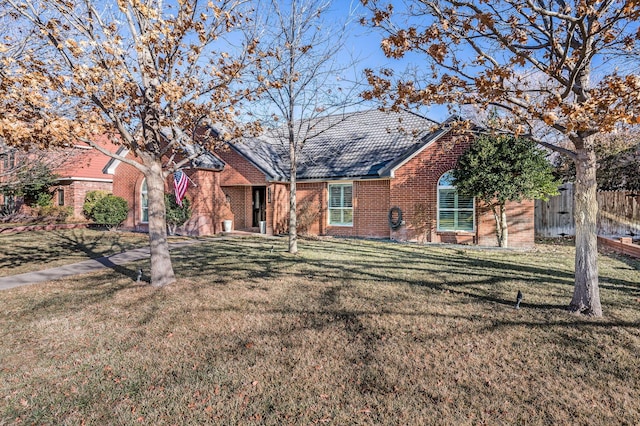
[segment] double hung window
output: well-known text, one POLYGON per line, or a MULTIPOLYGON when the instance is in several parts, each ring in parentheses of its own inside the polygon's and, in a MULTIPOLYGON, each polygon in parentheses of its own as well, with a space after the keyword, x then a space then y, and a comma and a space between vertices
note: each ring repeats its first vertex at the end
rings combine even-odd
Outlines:
POLYGON ((353 186, 350 182, 344 184, 329 184, 328 188, 329 194, 329 204, 328 208, 329 212, 329 224, 339 226, 353 226, 353 204, 352 200, 353 186))

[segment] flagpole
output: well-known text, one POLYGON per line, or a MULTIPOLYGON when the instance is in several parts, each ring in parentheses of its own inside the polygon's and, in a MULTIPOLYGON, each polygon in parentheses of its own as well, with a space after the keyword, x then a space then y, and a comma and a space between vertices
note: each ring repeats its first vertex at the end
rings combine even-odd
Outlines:
MULTIPOLYGON (((188 180, 189 180, 194 187, 198 187, 198 186, 183 170, 183 172, 188 180)), ((172 159, 169 161, 173 162, 175 168, 176 164, 175 161, 172 159)), ((174 171, 181 170, 182 170, 182 168, 180 168, 174 171)))
POLYGON ((197 188, 198 186, 185 172, 185 175, 189 181, 190 181, 193 186, 197 188))

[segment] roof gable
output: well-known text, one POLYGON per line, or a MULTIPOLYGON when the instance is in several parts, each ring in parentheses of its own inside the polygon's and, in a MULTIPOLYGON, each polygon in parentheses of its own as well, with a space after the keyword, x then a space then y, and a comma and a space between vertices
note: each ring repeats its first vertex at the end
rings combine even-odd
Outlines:
MULTIPOLYGON (((88 144, 78 141, 75 146, 66 150, 66 158, 59 166, 55 168, 55 172, 61 180, 70 179, 77 179, 110 180, 114 175, 106 173, 107 166, 110 162, 111 158, 92 148, 88 144)), ((109 150, 114 151, 118 145, 113 144, 109 138, 105 136, 100 136, 95 139, 95 143, 109 150)))

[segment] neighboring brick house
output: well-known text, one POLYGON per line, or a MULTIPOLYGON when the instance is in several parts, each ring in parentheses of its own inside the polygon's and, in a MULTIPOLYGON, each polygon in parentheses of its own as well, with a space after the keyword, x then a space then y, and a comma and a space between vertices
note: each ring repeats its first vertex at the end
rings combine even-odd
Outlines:
MULTIPOLYGON (((371 110, 326 118, 325 122, 315 122, 316 129, 324 127, 320 135, 308 140, 299 154, 297 181, 297 192, 299 227, 302 232, 318 235, 387 238, 403 241, 440 242, 468 244, 496 245, 495 222, 491 211, 472 198, 462 196, 450 185, 448 172, 455 167, 457 159, 470 144, 470 137, 457 137, 447 122, 441 125, 411 112, 389 113, 371 110)), ((222 220, 232 220, 234 229, 259 232, 261 224, 270 235, 287 233, 288 209, 288 156, 286 147, 276 136, 266 134, 256 138, 249 138, 214 152, 221 162, 217 168, 194 168, 187 171, 197 186, 190 185, 187 195, 196 207, 192 218, 181 232, 197 235, 215 233, 222 230, 222 220)), ((114 193, 129 199, 133 209, 128 226, 137 229, 144 229, 142 206, 144 194, 141 176, 128 168, 119 166, 114 177, 114 193)), ((514 247, 528 247, 534 244, 534 201, 507 204, 510 244, 514 247)))
MULTIPOLYGON (((111 158, 83 143, 77 143, 71 150, 67 150, 60 165, 54 168, 54 173, 58 175, 57 185, 51 189, 55 189, 54 204, 60 206, 71 206, 73 210, 72 217, 78 219, 84 218, 83 211, 84 200, 87 192, 97 190, 112 192, 113 188, 113 170, 108 168, 111 158)), ((101 137, 93 141, 114 152, 117 147, 106 137, 101 137)))
MULTIPOLYGON (((86 193, 93 190, 103 190, 111 192, 113 184, 113 173, 105 168, 110 158, 81 142, 77 142, 72 147, 55 149, 48 151, 23 152, 18 150, 9 150, 1 156, 0 167, 0 174, 4 181, 12 179, 19 170, 30 162, 41 162, 47 165, 58 178, 55 185, 51 187, 53 198, 53 204, 57 206, 68 206, 72 208, 71 220, 84 219, 82 210, 86 193)), ((97 138, 96 142, 109 149, 117 148, 105 137, 97 138)), ((21 201, 17 200, 19 207, 28 210, 28 206, 21 206, 21 201)), ((2 204, 9 202, 3 197, 2 204)))

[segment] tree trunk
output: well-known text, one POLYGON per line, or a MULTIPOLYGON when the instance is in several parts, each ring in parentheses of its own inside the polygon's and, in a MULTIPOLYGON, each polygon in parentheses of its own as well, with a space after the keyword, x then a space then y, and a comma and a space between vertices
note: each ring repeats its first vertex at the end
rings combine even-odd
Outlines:
POLYGON ((294 254, 298 253, 297 240, 297 211, 296 178, 297 167, 296 166, 296 155, 294 143, 290 142, 290 160, 291 164, 290 169, 290 197, 289 226, 289 253, 294 254))
POLYGON ((297 205, 296 184, 297 162, 297 150, 298 146, 294 129, 295 105, 295 85, 293 76, 295 75, 295 61, 297 57, 296 50, 297 46, 294 42, 296 35, 296 24, 297 14, 296 10, 297 2, 291 2, 290 27, 289 59, 288 98, 288 118, 287 122, 288 128, 289 155, 290 165, 290 200, 289 223, 289 254, 295 254, 298 252, 297 241, 297 205))
POLYGON ((600 300, 598 283, 597 244, 597 221, 598 206, 596 198, 597 187, 596 176, 596 157, 592 142, 585 141, 585 147, 577 150, 577 157, 575 161, 576 173, 574 200, 575 240, 575 283, 573 297, 569 307, 570 311, 596 317, 602 316, 602 310, 600 300))
POLYGON ((155 287, 161 287, 173 283, 175 278, 168 246, 164 194, 164 178, 161 161, 157 161, 150 166, 148 175, 146 176, 148 192, 148 210, 149 216, 148 221, 150 246, 151 280, 151 285, 155 287))
POLYGON ((498 242, 499 247, 508 247, 508 228, 506 210, 505 205, 501 204, 499 207, 500 213, 500 223, 499 225, 501 229, 501 236, 498 242))
POLYGON ((494 216, 496 224, 496 235, 499 248, 500 247, 508 247, 508 229, 507 222, 506 209, 504 204, 496 205, 492 204, 492 209, 494 216))

